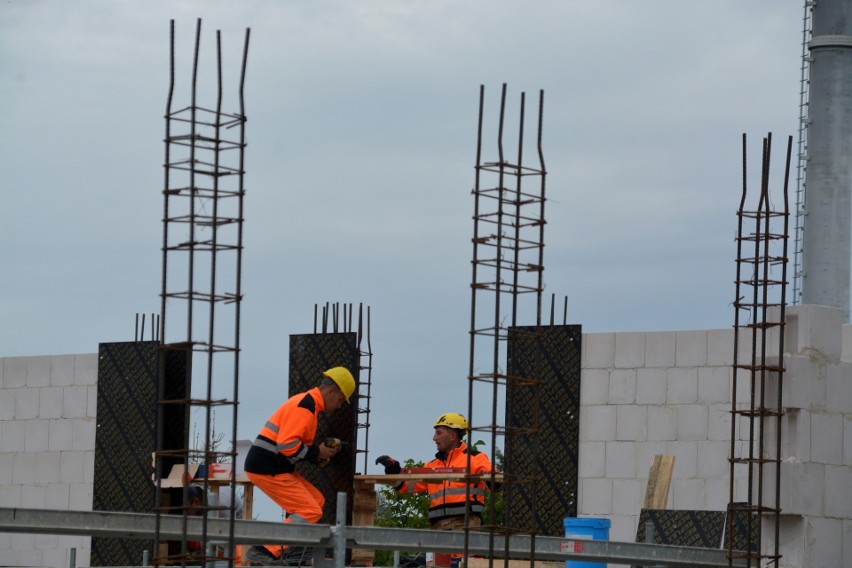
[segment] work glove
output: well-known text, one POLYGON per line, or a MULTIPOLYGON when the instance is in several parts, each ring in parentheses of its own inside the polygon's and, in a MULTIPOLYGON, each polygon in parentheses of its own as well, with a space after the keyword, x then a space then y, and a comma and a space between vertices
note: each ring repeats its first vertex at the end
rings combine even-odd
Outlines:
POLYGON ((385 474, 397 474, 401 473, 401 467, 399 463, 388 455, 382 455, 377 458, 375 462, 376 464, 380 464, 384 466, 385 474))

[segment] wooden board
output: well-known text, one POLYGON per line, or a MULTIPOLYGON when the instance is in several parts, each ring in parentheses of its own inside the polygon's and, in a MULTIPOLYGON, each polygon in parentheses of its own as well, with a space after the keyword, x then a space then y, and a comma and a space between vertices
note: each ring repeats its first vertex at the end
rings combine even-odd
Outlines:
POLYGON ((643 508, 646 509, 666 509, 674 464, 675 455, 655 455, 650 471, 643 508))
MULTIPOLYGON (((376 483, 394 485, 402 481, 415 481, 429 482, 452 481, 463 481, 467 480, 478 481, 490 481, 491 474, 479 474, 468 476, 463 473, 401 473, 399 474, 380 474, 354 475, 354 481, 364 483, 376 483)), ((495 481, 501 483, 504 481, 503 474, 498 474, 494 475, 495 481)))

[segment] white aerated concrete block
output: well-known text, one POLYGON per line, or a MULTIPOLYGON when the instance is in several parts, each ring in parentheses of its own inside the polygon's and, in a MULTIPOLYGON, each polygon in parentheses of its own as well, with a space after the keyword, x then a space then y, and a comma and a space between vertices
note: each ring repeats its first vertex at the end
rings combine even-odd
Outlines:
POLYGON ((790 327, 796 338, 795 353, 801 354, 814 350, 829 359, 839 360, 841 356, 841 327, 843 323, 843 317, 842 310, 825 306, 813 305, 801 305, 796 307, 794 322, 790 327))
POLYGON ((68 419, 58 419, 56 420, 50 420, 48 450, 51 451, 63 451, 72 448, 72 422, 68 419))
POLYGON ((813 567, 832 567, 849 566, 842 561, 843 548, 843 523, 841 519, 836 519, 811 517, 806 519, 805 532, 805 555, 804 566, 813 567))
POLYGON ((840 414, 833 413, 813 412, 811 416, 811 461, 819 463, 837 465, 843 465, 843 456, 840 450, 843 446, 844 417, 840 414))
POLYGON ((17 389, 16 396, 15 419, 20 420, 34 419, 38 417, 39 407, 39 388, 21 388, 17 389))
POLYGON ((69 510, 82 511, 92 511, 92 486, 89 482, 85 484, 69 484, 69 510))
POLYGON ((51 357, 51 365, 50 384, 53 386, 70 386, 74 384, 75 364, 76 355, 59 355, 51 357))
POLYGON ((87 387, 87 403, 86 416, 94 418, 98 417, 97 416, 97 387, 91 385, 87 387))
POLYGON ((610 515, 612 512, 612 481, 608 479, 594 478, 596 479, 583 479, 581 482, 580 495, 581 499, 579 511, 581 515, 610 515))
POLYGON ((785 371, 782 397, 784 408, 820 409, 826 407, 827 385, 827 370, 824 362, 807 356, 786 356, 784 360, 785 371))
MULTIPOLYGON (((615 542, 634 542, 636 534, 636 515, 614 515, 609 517, 611 521, 609 536, 609 540, 615 542)), ((608 568, 615 568, 623 565, 608 564, 608 568)))
POLYGON ((638 332, 633 332, 629 333, 617 333, 615 340, 615 360, 614 364, 615 368, 621 368, 636 369, 644 366, 645 352, 645 334, 638 332))
POLYGON ((641 509, 642 503, 642 486, 638 479, 614 479, 613 484, 612 513, 615 515, 634 515, 641 509))
POLYGON ((69 502, 69 484, 53 483, 45 486, 45 508, 57 510, 67 510, 69 502))
POLYGON ((668 442, 666 454, 670 454, 675 456, 675 460, 673 472, 673 478, 694 478, 697 474, 697 461, 698 445, 692 442, 668 442))
POLYGON ((636 404, 653 405, 665 404, 666 399, 667 377, 666 369, 661 368, 642 368, 636 370, 636 404))
POLYGON ((707 365, 707 331, 682 331, 676 333, 676 360, 675 365, 679 367, 695 367, 707 365))
POLYGON ((679 405, 677 411, 677 440, 682 441, 703 441, 708 439, 708 409, 707 405, 692 404, 690 405, 679 405))
POLYGON ((676 479, 672 479, 672 487, 673 505, 674 509, 679 509, 694 510, 703 508, 706 502, 705 481, 702 479, 676 479))
POLYGON ((24 485, 21 489, 21 507, 26 508, 41 509, 45 508, 45 485, 24 485))
POLYGON ((580 420, 579 441, 606 441, 615 439, 616 427, 616 410, 615 406, 589 406, 580 408, 580 420))
POLYGON ((839 364, 833 365, 829 365, 827 369, 827 400, 826 409, 830 411, 834 411, 842 413, 852 413, 852 362, 840 362, 839 364))
POLYGON ((39 409, 38 418, 43 419, 51 419, 62 417, 63 398, 63 391, 62 387, 45 387, 39 389, 39 409))
POLYGON ((852 414, 847 414, 844 418, 844 440, 843 447, 844 465, 848 466, 852 466, 852 414))
POLYGON ((647 409, 647 430, 646 439, 649 441, 672 441, 676 439, 677 435, 677 411, 676 407, 670 406, 649 406, 647 409))
POLYGON ((676 332, 653 332, 645 334, 645 367, 654 367, 663 368, 675 366, 676 344, 676 332))
POLYGON ((606 455, 605 475, 608 479, 623 478, 634 478, 636 475, 635 465, 636 459, 636 444, 628 442, 607 442, 605 451, 606 455))
POLYGON ((77 484, 85 482, 85 469, 84 465, 85 453, 80 451, 64 451, 60 453, 60 482, 67 484, 77 484))
POLYGON ((36 356, 27 358, 27 388, 50 386, 50 356, 36 356))
POLYGON ((785 414, 782 420, 782 459, 790 459, 798 461, 810 461, 811 457, 811 414, 809 410, 791 409, 786 409, 785 414))
POLYGON ((605 464, 605 442, 580 442, 578 450, 578 476, 581 478, 595 478, 604 476, 605 464))
POLYGON ((725 366, 730 367, 733 363, 733 358, 734 336, 733 329, 725 329, 721 330, 708 330, 707 335, 707 359, 706 364, 709 366, 725 366))
POLYGON ((827 497, 826 502, 826 515, 832 517, 852 519, 852 468, 841 466, 826 466, 825 473, 825 488, 827 497))
POLYGON ((712 478, 706 479, 705 490, 706 503, 704 509, 711 510, 726 510, 730 495, 730 484, 728 472, 726 472, 726 476, 722 478, 712 478))
POLYGON ((706 442, 701 444, 697 454, 697 475, 702 478, 709 479, 719 479, 729 477, 729 468, 728 455, 730 451, 730 445, 728 442, 719 441, 715 442, 706 442))
POLYGON ((594 333, 594 334, 583 334, 583 368, 603 368, 610 369, 614 367, 615 355, 615 333, 594 333))
POLYGON ((25 423, 25 451, 30 453, 41 452, 46 452, 48 448, 49 432, 50 420, 27 420, 25 423))
POLYGON ((670 404, 691 404, 697 402, 698 390, 698 373, 696 368, 671 368, 667 370, 667 402, 670 404))
POLYGON ((3 421, 0 439, 0 452, 24 452, 26 443, 26 420, 3 421))
POLYGON ((704 403, 730 402, 731 398, 731 367, 723 367, 702 367, 698 369, 698 401, 704 403))
MULTIPOLYGON (((841 351, 841 361, 852 362, 852 324, 844 324, 841 329, 841 340, 842 344, 841 351)), ((849 539, 852 539, 851 535, 849 539)), ((850 546, 852 546, 851 542, 850 546)))
POLYGON ((634 369, 621 369, 610 371, 608 401, 611 404, 632 404, 635 402, 636 388, 636 374, 634 369))
POLYGON ((730 442, 731 434, 731 408, 729 404, 720 404, 710 404, 708 407, 708 440, 713 441, 726 441, 730 442))
POLYGON ((609 391, 609 371, 606 369, 583 369, 581 372, 581 381, 580 396, 581 406, 594 405, 602 405, 607 404, 609 391))
POLYGON ((1 360, 3 367, 3 388, 16 388, 25 387, 27 382, 27 358, 23 357, 8 357, 1 360))
POLYGON ((621 441, 644 441, 646 437, 647 413, 648 410, 646 406, 629 405, 619 405, 617 408, 616 440, 621 441))
POLYGON ((16 402, 16 393, 22 389, 12 388, 7 389, 3 389, 0 398, 0 421, 11 420, 14 418, 16 402))
POLYGON ((84 482, 87 483, 92 484, 94 480, 94 474, 95 452, 93 448, 92 450, 83 452, 84 458, 83 457, 84 471, 84 482))
POLYGON ((94 353, 92 354, 85 354, 75 355, 75 373, 74 384, 79 385, 97 385, 98 354, 94 353))
POLYGON ((64 388, 62 418, 81 418, 87 416, 88 400, 88 386, 72 386, 64 388))
MULTIPOLYGON (((825 500, 834 497, 826 495, 825 474, 826 465, 809 462, 781 462, 781 509, 788 514, 797 514, 807 516, 823 516, 825 509, 825 500)), ((764 494, 767 499, 774 499, 775 489, 775 479, 774 475, 765 476, 764 494)))
POLYGON ((96 419, 92 418, 76 418, 72 420, 73 425, 72 440, 72 447, 69 449, 78 450, 90 450, 95 448, 96 419))
POLYGON ((0 485, 0 507, 17 508, 21 508, 21 485, 0 485))
POLYGON ((13 466, 13 459, 12 454, 0 454, 0 485, 12 484, 13 466))
POLYGON ((61 457, 60 452, 42 452, 36 454, 36 459, 35 464, 36 470, 36 474, 33 479, 36 483, 60 483, 60 465, 61 457))

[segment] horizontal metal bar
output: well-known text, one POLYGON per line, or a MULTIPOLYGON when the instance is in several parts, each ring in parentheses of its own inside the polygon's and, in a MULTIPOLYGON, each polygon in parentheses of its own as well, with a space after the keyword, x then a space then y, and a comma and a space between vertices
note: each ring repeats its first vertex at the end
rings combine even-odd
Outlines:
MULTIPOLYGON (((535 557, 540 560, 564 561, 569 560, 689 567, 728 567, 725 550, 582 539, 536 536, 535 541, 535 557)), ((34 509, 0 508, 0 532, 99 536, 116 538, 153 539, 155 535, 155 514, 92 511, 65 511, 34 509)), ((346 530, 347 548, 444 552, 458 552, 464 549, 464 532, 439 531, 361 526, 348 526, 346 530)), ((262 544, 277 542, 322 548, 332 548, 332 526, 321 525, 239 520, 234 522, 234 541, 243 544, 262 544)), ((507 537, 509 557, 519 559, 530 559, 532 538, 528 535, 494 536, 494 544, 489 548, 490 535, 485 532, 469 531, 468 554, 487 557, 489 550, 505 551, 507 537)), ((160 537, 167 540, 179 540, 184 536, 195 539, 202 537, 202 518, 188 517, 184 534, 182 516, 161 515, 160 537)), ((229 520, 212 518, 207 520, 207 539, 224 540, 228 538, 229 520)), ((731 566, 746 567, 745 559, 736 559, 731 566)))

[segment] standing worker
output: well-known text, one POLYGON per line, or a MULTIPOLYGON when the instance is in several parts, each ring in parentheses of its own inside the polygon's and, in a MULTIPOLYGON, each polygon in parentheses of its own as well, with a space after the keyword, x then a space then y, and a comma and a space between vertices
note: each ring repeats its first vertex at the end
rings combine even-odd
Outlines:
MULTIPOLYGON (((321 492, 296 471, 296 464, 305 461, 315 464, 332 458, 341 450, 341 446, 329 447, 323 442, 315 444, 318 416, 322 412, 333 412, 349 401, 356 388, 355 381, 350 371, 344 367, 334 367, 324 372, 319 386, 291 397, 274 412, 259 433, 246 457, 245 470, 250 481, 288 513, 285 522, 298 523, 317 523, 322 516, 325 499, 321 492)), ((288 547, 277 545, 251 546, 245 556, 251 565, 288 565, 288 547)))
MULTIPOLYGON (((428 515, 429 527, 436 530, 464 530, 466 503, 470 502, 470 514, 468 520, 468 527, 481 527, 485 501, 486 484, 482 481, 470 485, 469 490, 467 483, 461 481, 419 482, 412 483, 404 481, 394 487, 398 493, 428 493, 430 500, 428 515)), ((493 472, 492 464, 486 454, 466 445, 463 439, 467 432, 468 422, 463 415, 456 413, 447 413, 440 416, 435 422, 433 440, 438 448, 434 459, 423 466, 430 469, 451 468, 467 468, 469 454, 471 474, 483 474, 493 472)), ((376 463, 384 466, 386 474, 398 474, 402 471, 399 462, 386 455, 377 458, 376 463)), ((460 558, 462 554, 435 554, 434 561, 435 566, 450 566, 451 558, 460 558)))

